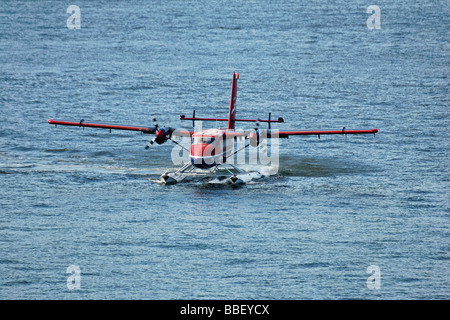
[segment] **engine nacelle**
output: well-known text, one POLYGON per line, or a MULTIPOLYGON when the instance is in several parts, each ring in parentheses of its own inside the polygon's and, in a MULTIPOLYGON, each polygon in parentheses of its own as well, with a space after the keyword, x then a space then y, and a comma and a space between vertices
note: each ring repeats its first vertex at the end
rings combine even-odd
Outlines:
POLYGON ((253 147, 257 147, 259 145, 260 141, 259 131, 254 131, 249 134, 250 145, 253 147))
POLYGON ((163 128, 158 130, 155 135, 155 139, 154 141, 158 144, 162 144, 166 142, 170 136, 172 132, 172 131, 170 127, 166 128, 163 128))
POLYGON ((250 144, 252 147, 256 147, 260 145, 264 140, 265 139, 267 139, 270 134, 270 132, 264 129, 262 130, 255 130, 252 132, 251 132, 249 136, 250 144))

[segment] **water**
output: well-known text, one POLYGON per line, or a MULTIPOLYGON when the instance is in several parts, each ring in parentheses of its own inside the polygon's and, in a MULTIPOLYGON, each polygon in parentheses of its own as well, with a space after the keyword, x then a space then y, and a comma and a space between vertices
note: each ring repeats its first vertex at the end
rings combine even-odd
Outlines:
POLYGON ((57 1, 0 1, 0 299, 449 299, 449 77, 449 5, 447 1, 380 1, 381 30, 369 30, 366 24, 369 2, 253 1, 127 1, 77 1, 81 11, 81 29, 69 30, 66 25, 68 3, 57 1), (285 129, 341 129, 378 128, 380 133, 374 136, 294 137, 280 141, 280 169, 278 174, 254 180, 238 189, 222 183, 207 184, 195 181, 164 187, 150 181, 174 166, 170 159, 173 144, 143 148, 152 137, 126 132, 49 126, 46 120, 53 119, 152 126, 152 113, 162 125, 188 128, 190 124, 179 121, 179 114, 227 117, 232 72, 239 72, 238 117, 284 117, 286 123, 274 127, 285 129), (67 267, 76 264, 81 270, 80 289, 69 290, 67 267), (379 266, 381 289, 369 290, 367 267, 379 266))

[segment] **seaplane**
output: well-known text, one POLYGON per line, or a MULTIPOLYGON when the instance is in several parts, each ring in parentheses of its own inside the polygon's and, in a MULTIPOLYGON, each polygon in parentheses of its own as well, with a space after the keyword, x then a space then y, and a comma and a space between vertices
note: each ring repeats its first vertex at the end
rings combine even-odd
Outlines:
POLYGON ((189 153, 189 161, 175 171, 167 171, 162 174, 159 181, 163 184, 174 184, 180 182, 189 175, 202 174, 211 174, 220 170, 228 175, 227 182, 236 185, 245 183, 239 176, 247 172, 229 161, 233 155, 249 147, 258 147, 266 139, 287 138, 291 136, 317 135, 320 140, 320 135, 376 134, 378 130, 374 128, 361 130, 349 130, 344 128, 337 130, 307 130, 288 131, 272 129, 271 124, 284 122, 284 118, 271 119, 271 112, 267 119, 242 119, 236 118, 237 81, 240 75, 234 71, 232 79, 231 94, 228 118, 214 118, 196 117, 194 109, 192 117, 180 116, 180 120, 191 121, 195 129, 195 121, 206 121, 227 122, 227 128, 192 130, 178 129, 166 126, 161 128, 153 115, 153 126, 147 127, 92 123, 85 122, 84 119, 78 122, 49 119, 48 123, 54 125, 99 128, 113 130, 125 130, 155 135, 144 148, 148 149, 155 143, 160 145, 170 140, 189 153), (251 122, 255 124, 254 128, 243 130, 236 128, 236 122, 251 122), (177 137, 188 137, 190 146, 188 149, 177 141, 177 137), (245 141, 245 145, 235 151, 234 142, 238 139, 245 141), (260 123, 268 123, 268 129, 260 129, 260 123))

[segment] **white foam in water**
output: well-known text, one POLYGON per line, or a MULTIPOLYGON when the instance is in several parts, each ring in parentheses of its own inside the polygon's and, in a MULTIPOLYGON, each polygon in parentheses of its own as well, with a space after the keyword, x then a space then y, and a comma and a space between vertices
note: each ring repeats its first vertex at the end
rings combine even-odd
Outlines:
POLYGON ((276 175, 278 172, 279 166, 261 166, 258 170, 261 174, 261 175, 265 176, 269 176, 276 175))
MULTIPOLYGON (((254 165, 248 165, 246 166, 241 166, 241 169, 245 170, 246 172, 238 174, 237 173, 237 177, 245 183, 250 183, 255 181, 264 177, 275 175, 278 172, 277 167, 271 166, 259 166, 255 167, 254 165)), ((226 179, 216 177, 211 180, 207 181, 207 183, 214 184, 226 184, 230 182, 226 179)))
POLYGON ((254 165, 243 165, 239 167, 242 169, 248 173, 259 173, 260 176, 269 176, 276 175, 278 172, 278 166, 274 166, 254 165))

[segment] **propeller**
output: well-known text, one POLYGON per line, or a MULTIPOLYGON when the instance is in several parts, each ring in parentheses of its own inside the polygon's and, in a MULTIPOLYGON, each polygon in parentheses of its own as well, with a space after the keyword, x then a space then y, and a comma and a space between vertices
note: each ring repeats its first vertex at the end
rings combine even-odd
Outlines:
POLYGON ((146 145, 145 149, 147 150, 152 145, 156 142, 158 144, 162 144, 166 142, 169 138, 171 141, 171 136, 174 130, 175 129, 173 129, 169 127, 159 128, 159 126, 156 118, 153 114, 153 122, 155 130, 155 137, 146 145))
POLYGON ((259 129, 260 124, 260 120, 258 117, 255 124, 255 131, 258 131, 259 129))
POLYGON ((149 147, 156 141, 156 136, 150 141, 149 142, 145 147, 146 150, 150 148, 149 147))
POLYGON ((255 147, 259 145, 260 141, 259 137, 259 133, 260 119, 258 118, 255 125, 254 131, 250 133, 249 137, 250 141, 250 145, 253 147, 255 147))
POLYGON ((154 127, 155 127, 155 131, 157 131, 159 126, 157 122, 157 120, 155 116, 156 115, 152 115, 154 127))
MULTIPOLYGON (((156 115, 152 115, 152 118, 154 126, 155 134, 159 131, 158 130, 159 126, 157 122, 157 120, 155 116, 156 115)), ((149 149, 150 146, 156 141, 157 137, 156 134, 155 137, 150 141, 149 142, 146 146, 145 148, 146 150, 149 149)))

